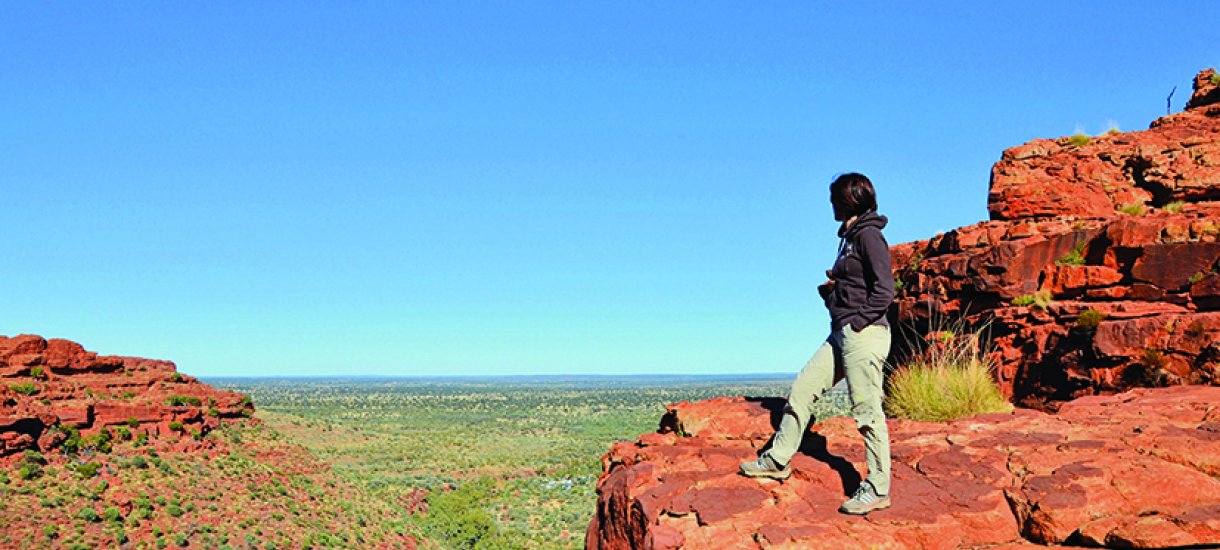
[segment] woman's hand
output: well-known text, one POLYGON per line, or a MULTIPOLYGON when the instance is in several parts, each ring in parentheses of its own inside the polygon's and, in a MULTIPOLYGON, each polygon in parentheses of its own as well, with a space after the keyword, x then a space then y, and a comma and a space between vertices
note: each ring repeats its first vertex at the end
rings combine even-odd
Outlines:
POLYGON ((818 286, 819 293, 824 300, 827 299, 830 293, 836 285, 836 281, 834 279, 830 279, 818 286))

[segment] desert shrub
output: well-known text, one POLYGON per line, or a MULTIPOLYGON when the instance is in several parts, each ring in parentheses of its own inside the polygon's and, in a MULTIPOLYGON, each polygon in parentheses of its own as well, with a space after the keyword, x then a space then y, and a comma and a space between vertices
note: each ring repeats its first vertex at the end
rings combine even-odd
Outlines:
POLYGON ((1200 272, 1191 276, 1188 281, 1192 286, 1202 280, 1207 274, 1200 272))
POLYGON ((65 439, 59 446, 65 453, 72 454, 76 453, 82 446, 82 440, 79 430, 73 426, 58 424, 51 429, 61 432, 65 435, 65 439))
POLYGON ((85 446, 93 449, 98 452, 104 453, 108 453, 112 451, 113 434, 108 428, 104 428, 98 433, 85 439, 85 446))
POLYGON ((109 487, 109 482, 104 479, 98 481, 95 485, 89 488, 89 495, 95 500, 99 500, 109 487))
POLYGON ((1083 133, 1078 132, 1078 133, 1068 138, 1068 143, 1074 146, 1079 147, 1090 144, 1091 139, 1089 136, 1083 133))
POLYGON ((1064 265, 1085 265, 1086 261, 1084 255, 1087 245, 1087 241, 1080 241, 1074 246, 1072 250, 1063 257, 1055 262, 1055 265, 1063 266, 1064 265))
POLYGON ((1088 309, 1080 313, 1077 318, 1076 326, 1083 329, 1090 330, 1095 330, 1106 317, 1105 313, 1092 309, 1088 309))
POLYGON ((1170 375, 1164 368, 1168 362, 1162 351, 1154 349, 1147 349, 1142 352, 1136 362, 1127 366, 1122 374, 1126 382, 1132 385, 1157 387, 1169 385, 1170 375))
POLYGON ((1028 306, 1033 305, 1042 309, 1050 305, 1052 296, 1049 290, 1041 290, 1035 293, 1019 296, 1012 301, 1013 305, 1020 306, 1028 306))
POLYGON ((1144 365, 1158 369, 1162 369, 1166 364, 1166 359, 1164 355, 1160 350, 1152 349, 1145 349, 1141 354, 1141 360, 1144 365))
POLYGON ((100 520, 100 516, 92 507, 87 507, 79 510, 75 517, 88 522, 95 522, 100 520))
POLYGON ((429 506, 426 514, 420 525, 438 541, 442 541, 456 548, 475 548, 481 540, 494 533, 496 525, 491 515, 481 507, 488 499, 491 489, 490 481, 485 479, 466 483, 454 491, 435 493, 427 498, 429 506))
POLYGON ((31 368, 29 372, 29 376, 38 379, 43 379, 46 375, 45 370, 40 366, 36 366, 31 368))
POLYGON ((39 391, 39 386, 31 382, 22 382, 24 383, 13 384, 9 386, 9 389, 16 393, 31 396, 37 394, 39 391))
POLYGON ((993 363, 988 359, 982 343, 985 337, 986 327, 971 331, 966 329, 964 321, 949 322, 948 331, 958 336, 930 345, 906 364, 898 368, 889 379, 886 398, 884 403, 887 414, 894 417, 926 421, 943 421, 986 413, 1011 411, 1012 407, 1004 398, 995 380, 993 363))
POLYGON ((116 428, 115 433, 119 439, 124 441, 132 439, 132 433, 127 426, 120 426, 116 428))
POLYGON ((1209 82, 1213 85, 1220 85, 1220 73, 1213 73, 1209 78, 1209 82))
POLYGON ((42 465, 46 465, 46 460, 43 454, 35 450, 28 449, 22 452, 22 458, 27 462, 33 462, 42 465))
POLYGON ((171 421, 168 426, 170 430, 175 431, 183 431, 183 423, 179 421, 171 421))
POLYGON ((176 406, 199 406, 203 403, 200 398, 193 396, 186 396, 178 394, 174 394, 165 399, 165 405, 176 406))
POLYGON ((54 538, 58 536, 59 530, 57 524, 48 524, 43 526, 43 534, 48 538, 54 538))
POLYGON ((42 469, 38 464, 26 462, 27 463, 22 463, 18 470, 17 474, 19 479, 26 480, 34 479, 42 475, 42 469))
POLYGON ((5 485, 10 484, 11 480, 7 473, 3 471, 0 471, 0 485, 5 485))
POLYGON ((1146 213, 1146 209, 1144 205, 1139 203, 1133 203, 1124 205, 1119 208, 1119 212, 1130 215, 1137 216, 1142 216, 1146 213))
POLYGON ((1162 208, 1166 211, 1173 213, 1180 213, 1184 205, 1184 201, 1175 201, 1167 204, 1162 208))
POLYGON ((123 519, 121 513, 117 507, 112 506, 107 508, 101 513, 102 518, 109 522, 118 522, 123 519))
POLYGON ((126 424, 128 427, 133 429, 138 427, 139 423, 138 419, 134 417, 129 417, 126 422, 126 424))
POLYGON ((183 515, 183 510, 178 504, 174 503, 168 505, 165 509, 166 513, 173 517, 179 517, 183 515))
POLYGON ((102 465, 100 462, 88 462, 76 465, 72 467, 78 477, 78 478, 85 479, 95 477, 98 473, 102 465))
POLYGON ((185 547, 189 544, 187 535, 183 533, 175 533, 173 536, 175 544, 180 547, 185 547))
POLYGON ((177 372, 173 372, 169 380, 174 383, 182 383, 185 379, 182 374, 177 372))

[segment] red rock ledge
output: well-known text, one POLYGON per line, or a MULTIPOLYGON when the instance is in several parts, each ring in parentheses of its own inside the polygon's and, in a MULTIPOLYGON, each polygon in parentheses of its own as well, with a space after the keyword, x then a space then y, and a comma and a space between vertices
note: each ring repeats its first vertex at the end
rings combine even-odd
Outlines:
POLYGON ((893 507, 861 518, 839 514, 837 508, 864 476, 863 446, 850 418, 831 418, 814 427, 793 463, 794 473, 787 481, 749 479, 736 474, 739 462, 753 458, 771 436, 783 399, 724 398, 671 405, 659 432, 641 435, 637 442, 618 442, 604 457, 596 515, 588 526, 586 545, 589 549, 820 548, 1021 548, 1052 544, 1118 548, 1217 547, 1220 543, 1220 387, 1180 386, 1082 398, 1065 404, 1054 414, 1025 409, 938 424, 890 419, 893 458, 893 507))
POLYGON ((100 356, 71 341, 30 335, 0 337, 0 462, 18 455, 26 448, 43 451, 54 449, 66 438, 63 428, 75 428, 82 435, 96 434, 105 428, 124 426, 135 436, 143 434, 160 450, 187 451, 207 447, 210 443, 200 437, 226 420, 248 417, 253 413, 253 404, 241 393, 217 390, 177 371, 173 362, 130 357, 100 356))

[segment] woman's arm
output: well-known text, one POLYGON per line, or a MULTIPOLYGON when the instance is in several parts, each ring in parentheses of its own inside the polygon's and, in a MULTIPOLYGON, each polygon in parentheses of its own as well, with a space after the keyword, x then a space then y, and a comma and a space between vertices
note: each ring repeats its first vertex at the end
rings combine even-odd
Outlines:
POLYGON ((858 236, 857 246, 861 253, 867 280, 873 283, 868 285, 869 293, 857 316, 851 322, 853 330, 859 331, 886 314, 896 295, 889 246, 880 230, 873 228, 865 228, 858 236))

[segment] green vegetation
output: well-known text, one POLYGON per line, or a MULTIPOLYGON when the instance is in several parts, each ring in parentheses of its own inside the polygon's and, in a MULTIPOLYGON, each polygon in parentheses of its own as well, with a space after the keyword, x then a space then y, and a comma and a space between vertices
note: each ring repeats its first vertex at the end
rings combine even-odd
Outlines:
POLYGON ((13 384, 9 386, 9 389, 17 393, 29 396, 37 394, 40 390, 39 386, 31 382, 22 382, 24 383, 13 384))
POLYGON ((1081 147, 1087 145, 1091 142, 1091 138, 1087 135, 1081 132, 1079 132, 1069 138, 1068 138, 1067 142, 1071 145, 1077 147, 1081 147))
POLYGON ((1182 201, 1175 201, 1167 204, 1162 209, 1171 213, 1180 213, 1185 203, 1182 201))
POLYGON ((929 346, 913 360, 898 368, 889 380, 884 406, 889 416, 925 421, 943 421, 986 413, 1011 411, 1012 407, 1001 393, 995 379, 994 368, 983 346, 985 327, 974 331, 967 330, 962 321, 947 323, 939 333, 955 334, 950 340, 938 339, 937 343, 929 346))
POLYGON ((1041 290, 1035 293, 1019 296, 1012 301, 1013 305, 1020 306, 1028 306, 1032 305, 1044 309, 1052 303, 1052 296, 1050 290, 1041 290))
POLYGON ((171 406, 199 406, 203 403, 199 397, 191 396, 186 396, 177 394, 173 394, 165 399, 165 404, 171 406))
POLYGON ((80 479, 85 479, 95 477, 103 465, 99 462, 87 462, 76 465, 72 468, 80 479))
POLYGON ((19 479, 24 480, 31 480, 40 477, 43 473, 41 465, 36 463, 27 461, 20 464, 17 474, 19 479))
POLYGON ((174 383, 181 383, 185 381, 185 379, 183 375, 177 372, 173 372, 169 380, 174 383))
POLYGON ((175 431, 183 431, 184 427, 182 422, 178 421, 171 421, 168 426, 170 430, 175 431))
POLYGON ((92 507, 87 507, 79 510, 75 517, 86 522, 95 522, 100 521, 101 517, 92 507))
POLYGON ((1076 243, 1071 251, 1069 252, 1063 257, 1055 262, 1055 265, 1061 266, 1068 265, 1085 265, 1086 261, 1084 255, 1088 245, 1088 242, 1083 240, 1076 243))
POLYGON ((1095 330, 1106 317, 1104 313, 1094 309, 1088 309, 1080 313, 1077 318, 1076 325, 1079 328, 1091 331, 1095 330))
POLYGON ((1203 272, 1200 272, 1193 275, 1189 278, 1189 282, 1192 286, 1197 283, 1203 279, 1207 274, 1203 272))
POLYGON ((1146 209, 1144 205, 1139 203, 1132 203, 1121 206, 1118 211, 1125 214, 1136 216, 1142 216, 1146 213, 1146 209))
MULTIPOLYGON (((601 471, 600 458, 614 442, 656 430, 665 404, 728 395, 785 396, 795 372, 778 376, 713 380, 701 377, 666 376, 622 378, 580 377, 550 377, 446 379, 262 380, 207 381, 251 395, 259 407, 258 417, 287 440, 304 445, 367 498, 394 506, 402 520, 378 524, 368 517, 364 529, 406 530, 438 542, 441 548, 579 548, 596 500, 595 483, 601 471), (413 513, 414 504, 426 494, 427 510, 413 513)), ((822 401, 819 418, 848 411, 846 392, 835 391, 822 401)), ((280 540, 263 532, 257 545, 280 540)), ((316 547, 328 544, 320 535, 313 538, 316 547)), ((333 542, 340 546, 361 546, 355 542, 333 542)), ((274 495, 279 489, 269 485, 266 490, 274 495)))
POLYGON ((1209 82, 1213 85, 1220 85, 1220 73, 1213 72, 1213 74, 1209 78, 1209 82))
POLYGON ((112 522, 119 522, 123 519, 120 511, 116 506, 111 506, 104 509, 101 516, 105 521, 112 522))
POLYGON ((1170 380, 1170 374, 1163 368, 1169 363, 1163 352, 1156 349, 1145 349, 1137 362, 1126 367, 1123 372, 1123 376, 1131 383, 1140 385, 1156 387, 1168 385, 1170 380))
POLYGON ((46 377, 46 374, 44 370, 41 366, 35 366, 30 369, 29 374, 30 377, 38 379, 42 379, 46 377))

